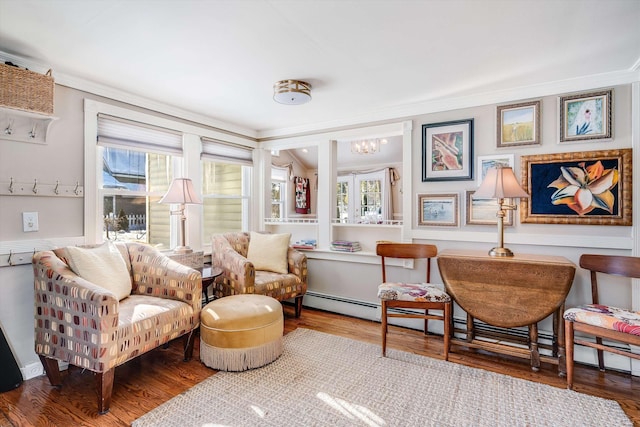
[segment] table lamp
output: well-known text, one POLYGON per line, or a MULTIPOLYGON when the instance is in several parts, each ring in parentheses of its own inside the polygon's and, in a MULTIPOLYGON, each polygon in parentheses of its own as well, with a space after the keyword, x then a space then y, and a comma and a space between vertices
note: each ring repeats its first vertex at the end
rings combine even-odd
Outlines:
POLYGON ((160 203, 171 204, 180 204, 179 210, 175 211, 171 211, 171 215, 180 215, 181 226, 180 229, 180 246, 174 248, 174 253, 184 254, 194 252, 191 248, 185 245, 185 227, 186 217, 184 213, 186 204, 201 204, 202 202, 195 191, 191 179, 185 178, 174 178, 168 190, 159 202, 160 203))
POLYGON ((474 199, 497 199, 498 207, 497 217, 498 235, 498 246, 493 248, 489 252, 489 256, 500 257, 511 257, 514 255, 512 251, 504 247, 504 220, 507 210, 514 210, 518 207, 514 204, 505 204, 505 198, 518 198, 529 197, 528 193, 521 188, 517 180, 511 167, 496 166, 489 169, 480 186, 473 196, 474 199))

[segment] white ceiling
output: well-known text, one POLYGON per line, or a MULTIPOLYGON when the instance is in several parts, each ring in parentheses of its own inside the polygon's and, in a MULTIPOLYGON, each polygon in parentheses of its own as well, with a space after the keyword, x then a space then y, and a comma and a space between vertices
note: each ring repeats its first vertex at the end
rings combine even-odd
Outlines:
POLYGON ((227 129, 258 138, 295 134, 311 127, 328 128, 370 121, 374 118, 396 118, 410 106, 603 74, 640 70, 640 0, 452 0, 410 1, 321 0, 228 0, 0 0, 0 52, 53 70, 57 82, 89 88, 98 87, 132 95, 230 125, 227 129), (282 79, 299 79, 311 82, 313 101, 303 106, 283 106, 272 101, 272 83, 282 79))

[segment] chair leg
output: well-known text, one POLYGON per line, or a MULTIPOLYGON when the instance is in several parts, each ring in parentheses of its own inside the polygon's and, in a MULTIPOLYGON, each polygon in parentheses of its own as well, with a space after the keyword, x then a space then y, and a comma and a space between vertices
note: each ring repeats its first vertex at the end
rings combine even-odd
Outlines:
POLYGON ((299 318, 301 314, 302 308, 303 295, 302 295, 295 297, 295 317, 298 318, 299 318))
POLYGON ((564 322, 565 326, 565 337, 566 369, 567 387, 569 390, 573 389, 573 380, 574 358, 574 335, 573 322, 565 320, 564 322))
POLYGON ((189 333, 185 335, 184 360, 185 362, 191 359, 193 354, 194 345, 196 333, 196 329, 192 329, 189 333))
MULTIPOLYGON (((602 372, 606 371, 605 370, 604 362, 603 358, 604 354, 603 350, 598 349, 597 352, 599 370, 602 372)), ((602 345, 602 338, 596 337, 596 342, 598 345, 602 345)))
POLYGON ((62 383, 58 362, 56 359, 50 358, 45 356, 39 355, 39 357, 44 368, 46 374, 52 386, 61 387, 62 383))
MULTIPOLYGON (((428 335, 429 331, 428 330, 428 319, 425 318, 424 321, 424 335, 428 335)), ((425 309, 425 315, 428 316, 429 314, 429 310, 427 309, 425 309)))
POLYGON ((448 361, 449 352, 450 348, 450 336, 451 332, 450 327, 452 314, 451 313, 451 303, 446 303, 444 307, 444 349, 444 357, 445 361, 448 361))
POLYGON ((95 373, 97 391, 98 395, 98 411, 100 415, 104 414, 108 412, 110 408, 114 379, 115 368, 111 368, 111 369, 105 372, 99 373, 95 373))
POLYGON ((382 300, 381 309, 381 321, 382 343, 382 356, 385 357, 386 355, 386 346, 387 324, 387 304, 385 300, 382 300))

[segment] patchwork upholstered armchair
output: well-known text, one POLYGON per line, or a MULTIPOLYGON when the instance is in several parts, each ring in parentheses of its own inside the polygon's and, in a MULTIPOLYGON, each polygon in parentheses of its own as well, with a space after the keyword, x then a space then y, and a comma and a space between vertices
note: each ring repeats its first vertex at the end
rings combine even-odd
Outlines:
POLYGON ((66 248, 35 253, 33 257, 35 300, 35 352, 39 355, 51 384, 58 387, 62 384, 58 360, 95 372, 99 413, 109 411, 113 386, 115 367, 181 336, 185 337, 185 360, 192 356, 194 332, 199 325, 202 282, 200 272, 173 261, 148 245, 135 243, 107 244, 91 248, 66 248))
POLYGON ((289 247, 289 235, 272 235, 256 233, 238 232, 212 235, 212 263, 214 267, 220 267, 223 271, 222 275, 217 278, 214 287, 214 297, 218 298, 231 295, 244 294, 258 294, 267 295, 280 301, 295 299, 295 316, 300 317, 303 297, 307 289, 307 259, 306 254, 289 247), (265 256, 275 258, 275 262, 265 260, 265 256), (254 244, 250 243, 254 238, 254 244), (260 245, 256 244, 260 239, 260 245))

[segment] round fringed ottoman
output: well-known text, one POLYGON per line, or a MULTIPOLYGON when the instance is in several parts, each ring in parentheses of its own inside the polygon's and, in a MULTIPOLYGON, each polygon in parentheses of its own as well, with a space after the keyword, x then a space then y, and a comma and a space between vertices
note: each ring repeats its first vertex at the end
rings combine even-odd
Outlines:
POLYGON ((267 296, 250 294, 243 294, 220 298, 206 305, 201 311, 200 342, 200 359, 207 366, 216 370, 231 371, 241 371, 261 367, 275 360, 283 353, 283 328, 284 324, 281 304, 275 299, 267 296))

